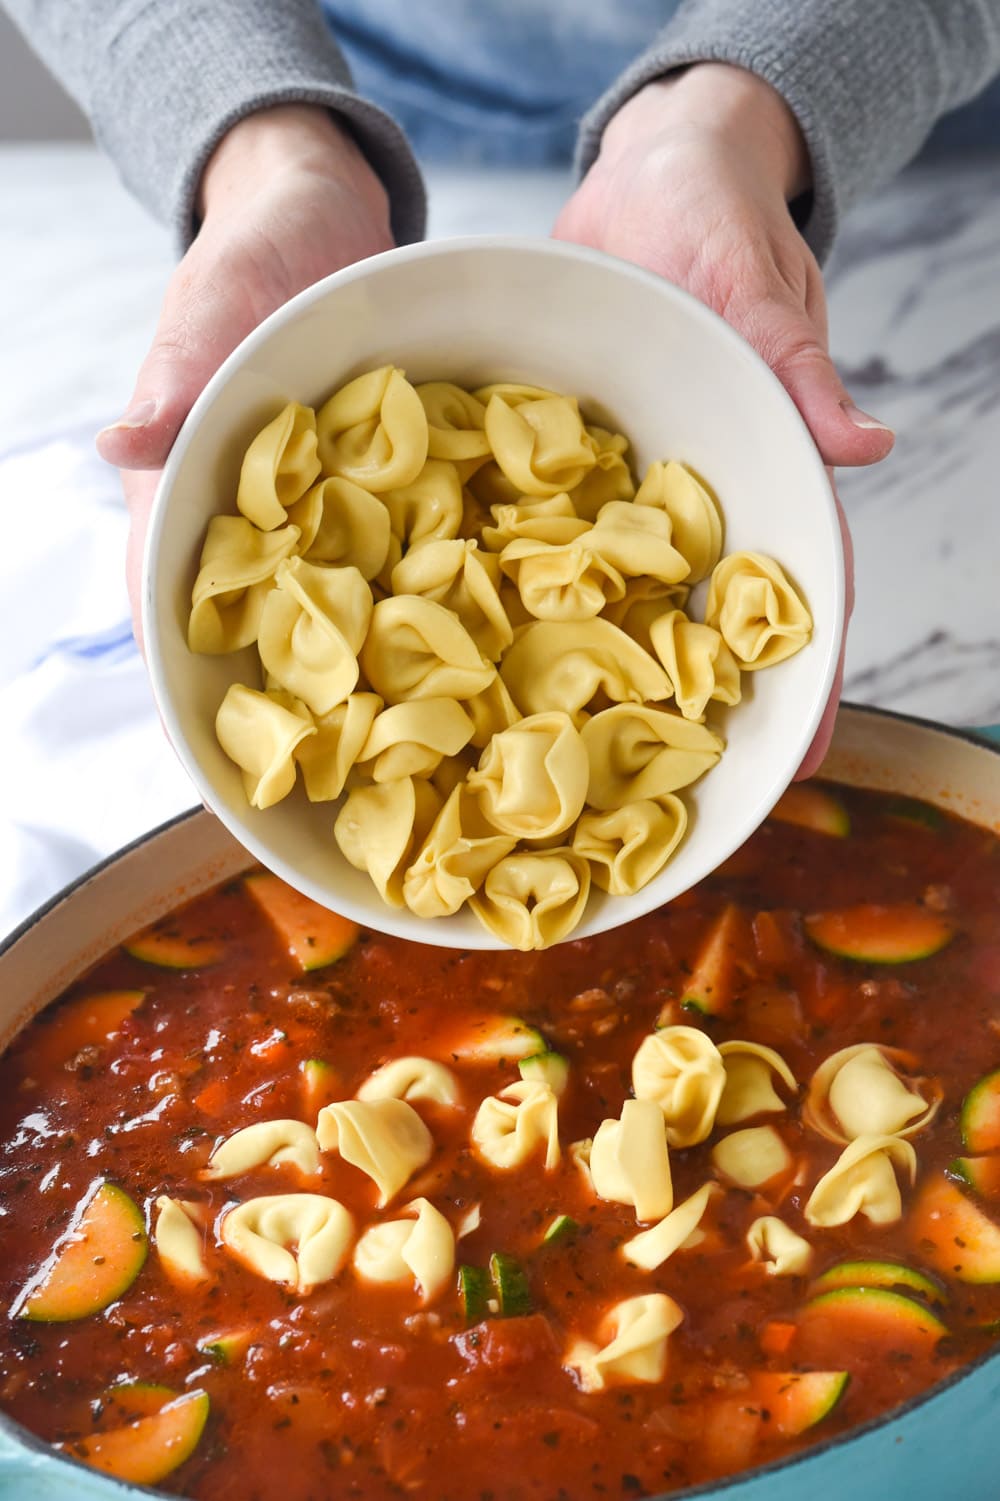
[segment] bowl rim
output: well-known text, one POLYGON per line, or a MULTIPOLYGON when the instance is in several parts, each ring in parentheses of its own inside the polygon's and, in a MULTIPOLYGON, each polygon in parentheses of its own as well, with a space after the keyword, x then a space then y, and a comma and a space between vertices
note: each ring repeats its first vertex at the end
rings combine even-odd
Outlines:
MULTIPOLYGON (((988 1350, 898 1406, 773 1462, 686 1488, 657 1494, 648 1501, 712 1501, 730 1495, 739 1501, 739 1486, 765 1482, 800 1465, 857 1441, 914 1413, 954 1388, 991 1362, 1000 1362, 1000 1346, 988 1350)), ((0 1408, 0 1436, 15 1446, 6 1457, 0 1449, 0 1483, 6 1472, 16 1477, 23 1461, 30 1469, 51 1464, 71 1466, 67 1474, 86 1475, 95 1487, 93 1496, 153 1497, 176 1501, 177 1494, 154 1487, 138 1487, 117 1477, 94 1470, 70 1454, 62 1453, 0 1408)), ((24 936, 77 891, 115 863, 180 824, 205 814, 216 817, 212 810, 197 805, 178 814, 129 842, 85 871, 24 919, 0 944, 0 961, 24 936)), ((975 728, 954 727, 926 718, 871 705, 842 701, 840 708, 850 715, 895 722, 961 742, 995 757, 1000 772, 1000 739, 990 739, 975 728)))
MULTIPOLYGON (((270 847, 265 825, 258 830, 227 807, 193 749, 171 696, 154 586, 161 539, 166 527, 170 492, 202 420, 233 373, 249 361, 272 334, 335 290, 366 278, 386 266, 494 251, 553 258, 603 268, 683 307, 686 314, 730 350, 735 360, 749 364, 805 440, 801 460, 815 474, 815 500, 826 521, 832 564, 830 604, 832 623, 818 673, 810 711, 800 724, 784 769, 770 780, 758 803, 760 817, 731 820, 714 859, 718 865, 752 834, 791 781, 813 741, 833 689, 844 641, 847 590, 845 549, 837 499, 830 476, 801 413, 775 373, 751 344, 717 313, 684 288, 643 267, 591 247, 545 237, 482 235, 429 240, 386 251, 344 268, 310 286, 276 309, 233 350, 202 390, 184 422, 160 476, 150 513, 141 574, 141 621, 146 663, 156 704, 167 738, 199 796, 230 832, 259 861, 304 894, 327 907, 332 897, 319 883, 270 847)), ((509 946, 488 930, 455 933, 450 919, 427 920, 375 899, 363 907, 344 897, 344 914, 385 934, 446 948, 503 951, 509 946)), ((607 900, 601 909, 610 917, 591 932, 574 929, 565 941, 618 928, 679 893, 674 891, 618 916, 617 899, 607 900)), ((650 890, 668 869, 666 865, 644 890, 650 890)), ((627 899, 642 901, 642 891, 627 899)), ((706 869, 689 886, 710 873, 706 869)))

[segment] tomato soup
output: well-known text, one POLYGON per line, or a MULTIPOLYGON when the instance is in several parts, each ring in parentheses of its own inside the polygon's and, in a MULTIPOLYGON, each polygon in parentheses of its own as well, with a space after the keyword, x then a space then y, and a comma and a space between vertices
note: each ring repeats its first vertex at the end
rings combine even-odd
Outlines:
POLYGON ((0 1062, 1 1285, 8 1317, 0 1328, 0 1405, 66 1454, 125 1478, 216 1501, 285 1501, 346 1497, 489 1501, 658 1495, 774 1460, 889 1410, 988 1350, 1000 1325, 1000 841, 985 831, 908 800, 814 784, 794 789, 760 831, 710 881, 632 926, 535 954, 444 951, 353 930, 258 871, 203 895, 105 959, 18 1037, 0 1062))

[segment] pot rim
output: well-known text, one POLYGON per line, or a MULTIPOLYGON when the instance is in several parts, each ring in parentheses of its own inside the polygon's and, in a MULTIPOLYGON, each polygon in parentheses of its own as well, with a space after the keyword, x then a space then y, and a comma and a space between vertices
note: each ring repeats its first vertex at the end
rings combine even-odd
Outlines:
MULTIPOLYGON (((681 1490, 662 1493, 649 1501, 697 1501, 701 1498, 738 1497, 739 1487, 753 1481, 763 1481, 845 1446, 920 1409, 992 1361, 1000 1360, 1000 1348, 993 1348, 949 1374, 909 1400, 851 1428, 766 1465, 758 1466, 681 1490)), ((201 814, 215 815, 201 805, 184 811, 134 839, 81 874, 21 922, 0 945, 0 959, 37 924, 87 884, 125 856, 173 828, 201 814)), ((96 1483, 105 1482, 108 1495, 135 1496, 136 1492, 169 1501, 178 1494, 153 1487, 137 1487, 114 1476, 97 1472, 69 1454, 63 1453, 0 1410, 0 1438, 8 1438, 27 1455, 36 1454, 57 1464, 66 1463, 74 1471, 84 1470, 96 1483)), ((1000 742, 989 739, 975 728, 956 728, 928 719, 870 705, 842 701, 840 708, 861 715, 908 724, 920 730, 937 732, 1000 758, 1000 742)), ((7 1461, 0 1455, 0 1479, 5 1469, 17 1467, 16 1454, 7 1461)))

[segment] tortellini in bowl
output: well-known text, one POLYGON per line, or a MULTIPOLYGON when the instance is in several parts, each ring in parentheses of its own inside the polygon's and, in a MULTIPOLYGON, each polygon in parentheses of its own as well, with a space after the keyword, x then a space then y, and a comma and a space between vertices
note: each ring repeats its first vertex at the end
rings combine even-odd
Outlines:
POLYGON ((338 274, 280 311, 231 357, 189 422, 164 477, 151 525, 145 629, 154 688, 168 732, 202 797, 253 854, 306 894, 372 928, 450 947, 541 946, 626 923, 687 888, 723 860, 765 816, 800 761, 825 702, 839 643, 843 573, 833 500, 808 436, 767 372, 721 322, 664 283, 569 245, 476 243, 408 248, 338 274))

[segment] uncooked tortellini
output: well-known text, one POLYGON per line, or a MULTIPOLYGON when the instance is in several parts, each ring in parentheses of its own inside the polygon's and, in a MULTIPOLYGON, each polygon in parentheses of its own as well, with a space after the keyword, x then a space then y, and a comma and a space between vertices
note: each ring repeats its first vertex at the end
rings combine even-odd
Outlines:
POLYGON ((590 862, 593 883, 613 895, 628 895, 640 890, 662 869, 682 838, 686 827, 688 812, 679 798, 666 794, 655 799, 641 799, 604 812, 590 811, 580 817, 573 838, 573 848, 590 862))
POLYGON ((518 852, 506 856, 489 871, 481 888, 469 901, 469 905, 486 927, 510 946, 522 950, 548 947, 560 941, 576 928, 583 914, 590 888, 590 869, 586 860, 571 849, 553 848, 518 852))
POLYGON ((428 422, 419 397, 400 370, 386 366, 357 377, 335 393, 316 415, 320 459, 325 472, 346 477, 368 490, 379 492, 409 485, 421 471, 428 453, 428 422))
POLYGON ((804 1275, 809 1269, 812 1258, 812 1249, 809 1242, 792 1230, 786 1223, 776 1216, 762 1216, 752 1222, 746 1237, 753 1260, 762 1264, 766 1273, 771 1276, 804 1275))
MULTIPOLYGON (((299 770, 310 803, 339 802, 325 824, 347 862, 367 874, 383 901, 431 920, 470 911, 499 942, 523 949, 543 948, 567 938, 584 917, 592 883, 613 898, 634 894, 658 877, 691 827, 688 805, 675 794, 711 770, 725 748, 719 721, 741 698, 741 671, 776 663, 810 639, 810 613, 775 559, 746 551, 722 557, 723 519, 708 487, 673 460, 650 464, 638 489, 627 434, 590 422, 575 396, 520 381, 490 382, 470 392, 446 379, 413 384, 389 363, 355 376, 315 411, 293 400, 251 441, 229 495, 235 514, 214 516, 207 529, 187 627, 190 650, 215 654, 257 653, 260 671, 237 658, 216 721, 217 740, 240 769, 250 805, 266 809, 293 791, 299 770), (689 614, 693 585, 710 576, 705 619, 689 614)), ((775 1108, 774 1072, 760 1057, 736 1059, 720 1122, 775 1108)), ((905 1086, 886 1063, 874 1128, 910 1133, 934 1111, 920 1080, 925 1112, 900 1127, 892 1116, 905 1086)), ((847 1068, 834 1093, 848 1086, 870 1059, 847 1068)))
POLYGON ((205 1230, 199 1214, 200 1205, 162 1195, 154 1201, 157 1213, 153 1231, 153 1240, 161 1265, 171 1279, 182 1284, 190 1284, 209 1280, 211 1275, 205 1257, 205 1230))
POLYGON ((281 526, 288 520, 288 509, 304 495, 320 472, 320 461, 317 455, 317 435, 316 418, 312 409, 291 402, 254 439, 244 456, 237 493, 237 508, 253 524, 266 532, 281 526))
POLYGON ((663 1116, 657 1104, 651 1100, 634 1099, 624 1101, 619 1119, 605 1119, 600 1125, 590 1148, 589 1167, 594 1190, 601 1198, 630 1205, 641 1222, 660 1219, 669 1214, 673 1204, 672 1182, 663 1116))
POLYGON ((354 1221, 348 1210, 334 1198, 315 1193, 294 1193, 257 1197, 241 1202, 223 1214, 219 1232, 223 1245, 249 1269, 262 1277, 285 1286, 290 1292, 308 1293, 315 1285, 331 1280, 345 1263, 354 1234, 354 1221))
POLYGON ((306 1176, 319 1171, 319 1151, 315 1133, 309 1125, 296 1119, 277 1119, 256 1122, 236 1132, 218 1145, 211 1155, 202 1175, 206 1179, 226 1179, 238 1176, 265 1165, 275 1166, 290 1165, 306 1176))
POLYGON ((503 833, 524 839, 546 839, 565 832, 580 815, 587 793, 589 763, 581 738, 567 714, 555 712, 523 718, 510 728, 494 736, 475 769, 467 778, 469 790, 475 795, 488 822, 503 833))
POLYGON ((725 1086, 716 1113, 716 1124, 723 1127, 738 1124, 759 1114, 781 1112, 786 1109, 785 1103, 774 1088, 774 1078, 778 1077, 794 1095, 798 1087, 794 1075, 782 1057, 772 1049, 751 1041, 733 1040, 719 1044, 719 1052, 723 1060, 726 1075, 725 1086))
POLYGON ((617 704, 592 717, 583 727, 581 734, 589 760, 590 775, 586 801, 596 809, 607 810, 646 798, 656 798, 689 785, 716 763, 724 747, 720 738, 703 726, 662 710, 637 704, 617 704))
POLYGON ((266 598, 260 620, 258 643, 263 666, 282 688, 299 697, 315 715, 323 715, 345 700, 359 681, 357 654, 366 636, 372 614, 372 596, 368 584, 356 568, 325 568, 294 557, 280 564, 275 576, 276 586, 266 598))
POLYGON ((361 1100, 392 1098, 407 1100, 427 1100, 451 1106, 459 1102, 458 1086, 454 1075, 444 1064, 425 1057, 407 1056, 394 1059, 378 1068, 366 1078, 357 1091, 357 1098, 361 1100))
POLYGON ((708 1182, 671 1211, 655 1226, 634 1236, 622 1246, 622 1254, 628 1262, 646 1270, 655 1270, 685 1245, 695 1236, 711 1198, 721 1192, 720 1185, 708 1182))
POLYGON ((657 462, 651 465, 635 496, 635 505, 653 507, 665 512, 671 524, 671 541, 689 564, 688 582, 694 583, 708 576, 719 559, 722 543, 722 524, 717 505, 708 491, 685 466, 672 461, 667 463, 657 462))
POLYGON ((804 603, 777 563, 757 553, 736 553, 723 558, 712 573, 706 609, 706 624, 718 628, 740 667, 746 670, 755 670, 775 664, 792 655, 809 641, 812 629, 812 619, 804 603))

